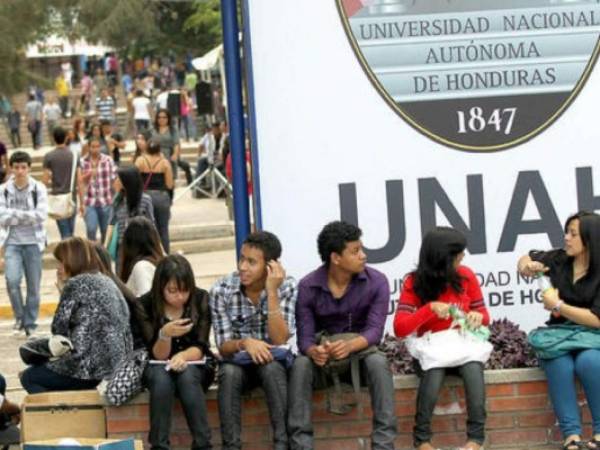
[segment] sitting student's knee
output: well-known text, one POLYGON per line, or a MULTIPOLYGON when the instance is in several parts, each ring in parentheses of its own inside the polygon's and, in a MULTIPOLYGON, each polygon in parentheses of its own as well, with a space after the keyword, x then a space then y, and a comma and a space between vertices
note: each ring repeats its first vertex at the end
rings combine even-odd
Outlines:
POLYGON ((220 365, 218 374, 219 384, 229 381, 238 381, 242 379, 243 369, 235 364, 224 363, 220 365))
POLYGON ((584 350, 578 354, 575 360, 575 372, 579 375, 584 375, 592 373, 596 373, 597 374, 600 370, 600 350, 592 349, 588 350, 584 350))

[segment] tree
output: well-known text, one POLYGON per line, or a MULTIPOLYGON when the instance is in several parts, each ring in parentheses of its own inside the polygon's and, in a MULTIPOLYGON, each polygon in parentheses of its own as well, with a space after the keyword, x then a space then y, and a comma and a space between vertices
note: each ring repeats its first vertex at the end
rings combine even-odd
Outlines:
POLYGON ((153 0, 37 0, 33 1, 13 0, 0 0, 0 28, 2 32, 0 43, 0 93, 9 94, 20 91, 29 83, 45 83, 41 77, 27 71, 24 59, 26 46, 50 34, 57 34, 72 39, 83 38, 91 42, 101 42, 116 49, 121 55, 142 56, 146 54, 182 56, 190 53, 199 56, 210 50, 221 41, 220 0, 163 1, 153 0))

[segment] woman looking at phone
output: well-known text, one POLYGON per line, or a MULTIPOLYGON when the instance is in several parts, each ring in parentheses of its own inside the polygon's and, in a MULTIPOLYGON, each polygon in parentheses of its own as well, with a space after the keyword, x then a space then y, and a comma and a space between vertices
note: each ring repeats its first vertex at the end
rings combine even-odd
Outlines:
POLYGON ((211 323, 207 292, 196 287, 192 269, 188 261, 181 255, 172 255, 164 258, 157 265, 151 290, 136 302, 134 312, 135 319, 141 330, 143 340, 150 354, 150 359, 157 360, 157 364, 149 364, 144 374, 144 382, 150 393, 150 427, 149 442, 152 449, 168 449, 171 420, 171 412, 176 394, 180 399, 192 437, 192 449, 210 449, 210 429, 207 419, 205 393, 214 378, 214 368, 212 364, 202 361, 206 357, 211 357, 208 341, 211 323))

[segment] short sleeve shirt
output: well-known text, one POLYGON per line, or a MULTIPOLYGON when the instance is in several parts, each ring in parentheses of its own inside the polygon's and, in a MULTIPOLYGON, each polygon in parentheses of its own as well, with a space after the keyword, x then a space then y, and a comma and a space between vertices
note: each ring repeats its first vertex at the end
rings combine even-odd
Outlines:
POLYGON ((43 168, 52 171, 51 187, 51 194, 61 194, 68 193, 70 189, 72 172, 73 160, 74 154, 67 148, 56 148, 44 156, 43 163, 43 168))
MULTIPOLYGON (((595 287, 591 284, 594 280, 590 280, 585 276, 574 283, 572 282, 573 266, 573 258, 569 257, 563 249, 557 249, 548 251, 531 251, 529 254, 532 260, 541 262, 550 269, 547 274, 550 278, 552 285, 559 290, 561 299, 567 304, 578 307, 590 309, 591 312, 600 318, 600 286, 595 287)), ((567 320, 562 317, 555 317, 551 315, 548 324, 553 324, 562 323, 567 320)))
POLYGON ((180 141, 178 132, 172 129, 171 132, 164 133, 154 132, 152 138, 158 141, 160 145, 161 151, 165 156, 165 157, 170 158, 173 154, 175 146, 179 144, 180 141))

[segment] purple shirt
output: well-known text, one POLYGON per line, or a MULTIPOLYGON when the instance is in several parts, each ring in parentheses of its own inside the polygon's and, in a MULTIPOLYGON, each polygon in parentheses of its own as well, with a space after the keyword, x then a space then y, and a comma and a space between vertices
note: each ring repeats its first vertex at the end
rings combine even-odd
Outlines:
POLYGON ((335 299, 328 287, 328 269, 323 265, 303 278, 298 287, 298 298, 296 308, 296 320, 298 347, 302 353, 306 353, 309 347, 316 343, 315 334, 325 330, 329 334, 352 332, 359 333, 367 340, 369 345, 378 345, 382 337, 386 321, 390 299, 390 293, 388 281, 384 274, 367 266, 364 271, 356 275, 341 298, 335 299))

